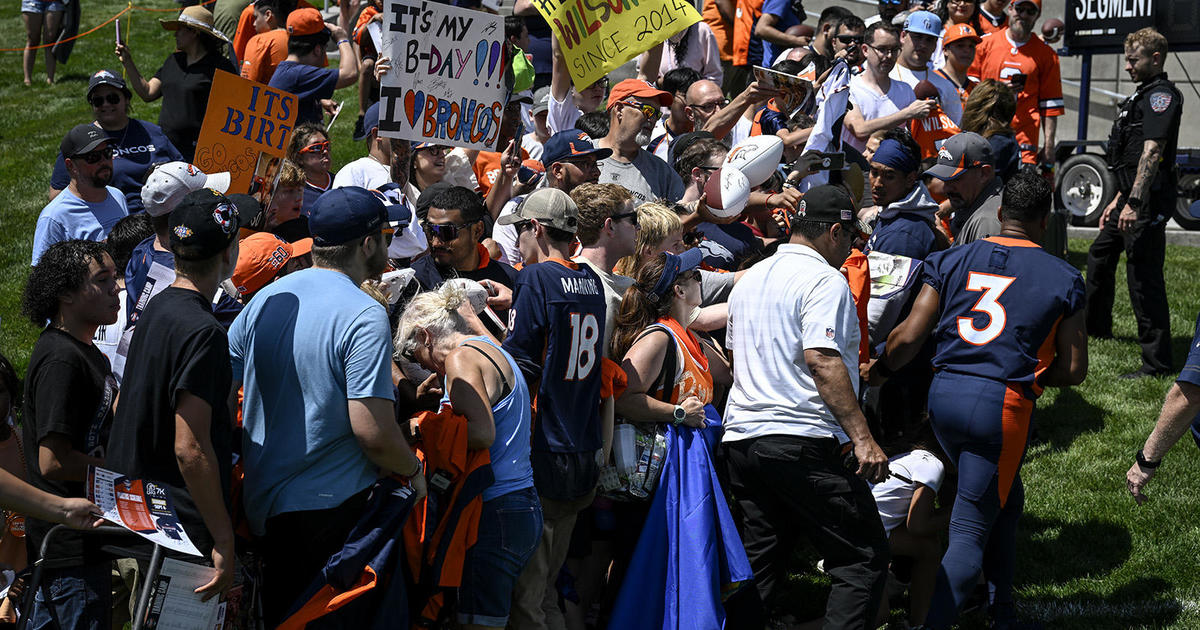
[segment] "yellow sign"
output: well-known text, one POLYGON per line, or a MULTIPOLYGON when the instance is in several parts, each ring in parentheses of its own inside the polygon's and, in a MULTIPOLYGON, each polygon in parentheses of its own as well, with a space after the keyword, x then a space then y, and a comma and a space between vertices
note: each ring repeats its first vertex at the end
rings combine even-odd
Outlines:
POLYGON ((632 58, 659 44, 680 31, 700 21, 701 17, 689 0, 534 0, 534 4, 553 30, 566 60, 576 90, 582 90, 632 58))
POLYGON ((295 95, 218 70, 214 75, 208 103, 193 163, 206 173, 229 171, 231 175, 231 184, 228 193, 261 194, 271 188, 278 163, 286 154, 287 145, 298 114, 298 100, 295 95))

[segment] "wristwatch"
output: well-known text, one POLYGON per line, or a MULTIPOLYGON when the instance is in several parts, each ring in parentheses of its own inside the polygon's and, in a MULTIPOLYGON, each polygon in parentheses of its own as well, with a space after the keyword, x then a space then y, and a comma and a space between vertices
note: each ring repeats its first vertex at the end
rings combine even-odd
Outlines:
POLYGON ((1139 466, 1140 467, 1148 471, 1155 470, 1161 463, 1161 459, 1157 461, 1151 461, 1146 458, 1142 449, 1139 449, 1136 454, 1136 461, 1139 466))
POLYGON ((684 409, 681 405, 675 405, 673 412, 673 424, 678 425, 682 423, 686 416, 686 413, 684 409))
POLYGON ((1126 203, 1128 205, 1136 210, 1140 210, 1142 206, 1142 199, 1137 197, 1128 197, 1126 203))

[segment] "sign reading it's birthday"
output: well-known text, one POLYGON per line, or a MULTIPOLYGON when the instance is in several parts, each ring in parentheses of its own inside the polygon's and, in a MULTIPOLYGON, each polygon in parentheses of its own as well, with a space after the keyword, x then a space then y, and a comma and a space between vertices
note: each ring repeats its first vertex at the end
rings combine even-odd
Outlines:
POLYGON ((206 173, 228 171, 231 175, 230 193, 256 193, 263 189, 269 189, 278 170, 277 164, 286 154, 286 148, 298 114, 298 101, 295 95, 219 70, 214 74, 212 87, 193 162, 206 173))
POLYGON ((663 42, 676 33, 700 21, 701 17, 690 0, 534 0, 534 4, 555 33, 576 89, 581 91, 630 59, 663 42))
POLYGON ((413 0, 389 0, 384 3, 383 45, 393 68, 381 78, 380 134, 388 137, 494 151, 507 98, 504 82, 505 68, 503 17, 429 1, 413 0))

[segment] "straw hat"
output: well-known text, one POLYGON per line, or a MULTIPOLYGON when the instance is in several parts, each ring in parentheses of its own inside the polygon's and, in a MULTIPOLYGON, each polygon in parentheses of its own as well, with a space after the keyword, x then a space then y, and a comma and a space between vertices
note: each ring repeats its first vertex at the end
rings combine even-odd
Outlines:
POLYGON ((226 43, 230 43, 229 39, 214 27, 214 18, 212 12, 201 6, 196 5, 184 8, 178 18, 174 20, 159 20, 164 29, 171 31, 176 31, 182 26, 190 27, 197 30, 202 31, 226 43))

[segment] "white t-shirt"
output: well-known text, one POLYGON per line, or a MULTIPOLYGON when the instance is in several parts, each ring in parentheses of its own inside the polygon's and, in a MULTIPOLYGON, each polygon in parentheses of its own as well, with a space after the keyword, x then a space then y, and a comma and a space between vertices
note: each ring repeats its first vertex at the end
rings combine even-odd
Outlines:
POLYGON ((729 147, 734 147, 749 137, 753 127, 753 120, 742 115, 728 133, 725 138, 729 147))
MULTIPOLYGON (((866 121, 894 114, 917 100, 911 86, 901 81, 893 80, 886 94, 879 94, 874 87, 867 84, 863 74, 853 76, 849 84, 849 100, 861 114, 866 121)), ((867 139, 858 139, 847 129, 843 129, 842 140, 860 152, 865 148, 867 139)))
POLYGON ((331 188, 337 188, 349 186, 356 186, 368 189, 375 189, 386 184, 391 181, 390 167, 381 163, 369 156, 365 156, 349 163, 342 167, 335 175, 331 188))
POLYGON ((896 527, 906 522, 912 498, 920 484, 926 486, 935 492, 939 492, 944 476, 944 464, 932 453, 919 449, 889 458, 889 469, 892 474, 884 481, 871 487, 885 531, 889 534, 896 527), (903 476, 911 481, 904 481, 895 475, 903 476))
POLYGON ((538 140, 536 132, 531 132, 526 134, 522 137, 521 146, 528 154, 528 158, 540 161, 543 154, 544 148, 543 143, 538 140))
POLYGON ((605 299, 607 304, 602 357, 609 357, 610 341, 615 328, 615 319, 619 312, 622 299, 627 289, 634 284, 634 279, 605 270, 597 266, 589 260, 582 256, 577 256, 571 259, 578 264, 587 266, 599 276, 603 285, 605 299))
POLYGON ((855 304, 845 277, 809 246, 788 243, 779 247, 777 254, 751 267, 730 292, 726 339, 733 352, 734 380, 726 408, 724 441, 733 441, 779 434, 815 438, 834 437, 843 443, 850 441, 817 390, 803 353, 807 348, 835 349, 841 356, 856 395, 859 387, 858 368, 859 326, 855 304))
POLYGON ((563 101, 556 100, 551 93, 548 102, 547 125, 551 135, 575 127, 577 121, 582 114, 579 108, 574 104, 575 89, 571 87, 563 101))
POLYGON ((961 125, 962 109, 962 100, 955 85, 930 67, 922 72, 915 72, 897 63, 889 75, 891 79, 901 81, 913 88, 922 80, 929 80, 939 91, 939 104, 943 112, 957 125, 961 125))
POLYGON ((720 61, 720 51, 716 38, 709 25, 703 22, 698 22, 693 29, 685 29, 669 38, 662 52, 659 71, 660 78, 681 65, 697 70, 704 79, 708 79, 720 85, 723 80, 723 71, 720 61), (696 34, 689 40, 682 64, 677 64, 672 46, 682 40, 684 35, 692 32, 696 34))

